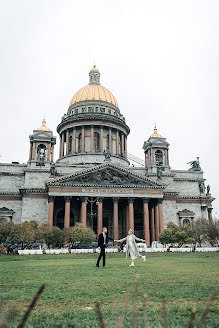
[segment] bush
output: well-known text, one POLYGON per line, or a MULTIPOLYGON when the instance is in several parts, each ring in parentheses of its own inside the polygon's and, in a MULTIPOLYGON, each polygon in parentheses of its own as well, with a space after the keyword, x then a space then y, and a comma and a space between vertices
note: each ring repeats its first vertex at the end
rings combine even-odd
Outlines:
POLYGON ((169 223, 168 223, 167 227, 159 237, 159 241, 163 244, 167 244, 176 245, 176 244, 180 247, 185 244, 190 244, 194 243, 193 232, 190 226, 189 225, 179 226, 178 226, 172 222, 171 222, 169 223))
POLYGON ((77 224, 73 227, 65 230, 65 232, 66 242, 79 243, 84 245, 86 244, 90 244, 91 242, 96 240, 96 236, 92 229, 89 227, 85 226, 80 223, 75 223, 77 224))
POLYGON ((51 227, 47 229, 43 232, 43 238, 48 247, 52 246, 53 247, 57 247, 59 248, 63 246, 64 245, 65 237, 65 232, 59 228, 57 227, 51 227))

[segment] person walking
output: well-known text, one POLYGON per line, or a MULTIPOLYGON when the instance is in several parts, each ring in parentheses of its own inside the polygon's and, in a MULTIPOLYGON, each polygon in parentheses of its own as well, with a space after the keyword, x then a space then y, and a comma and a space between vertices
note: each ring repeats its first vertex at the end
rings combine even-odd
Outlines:
POLYGON ((122 239, 118 240, 115 240, 113 241, 120 242, 126 241, 126 255, 127 259, 130 255, 131 259, 131 262, 130 267, 131 267, 135 266, 134 262, 136 258, 141 257, 144 262, 146 261, 146 256, 142 256, 139 252, 137 248, 136 241, 146 242, 143 240, 135 236, 132 229, 129 229, 128 234, 128 236, 122 239))
POLYGON ((105 262, 105 249, 108 243, 107 228, 105 227, 102 228, 102 232, 99 236, 98 241, 98 247, 100 250, 100 254, 97 261, 96 266, 96 267, 100 267, 100 261, 102 257, 103 259, 103 267, 106 267, 105 262))

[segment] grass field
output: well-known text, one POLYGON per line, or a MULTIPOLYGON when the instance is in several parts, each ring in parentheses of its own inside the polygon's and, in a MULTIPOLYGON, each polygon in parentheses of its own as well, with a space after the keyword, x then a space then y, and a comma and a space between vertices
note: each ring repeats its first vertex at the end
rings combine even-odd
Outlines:
POLYGON ((136 260, 136 267, 129 268, 129 260, 126 260, 124 254, 107 254, 107 268, 95 268, 96 254, 80 255, 51 255, 19 256, 0 256, 0 294, 4 300, 4 312, 15 303, 19 310, 18 320, 34 294, 42 283, 47 283, 46 289, 39 300, 28 321, 27 327, 98 327, 98 322, 95 310, 95 302, 100 302, 103 310, 104 316, 113 328, 115 320, 115 305, 116 301, 116 311, 121 314, 122 304, 127 289, 131 287, 131 296, 124 327, 129 327, 132 320, 132 305, 136 275, 140 276, 140 283, 138 301, 138 327, 143 327, 143 319, 142 300, 145 293, 148 297, 148 314, 150 327, 157 327, 162 326, 161 300, 165 298, 167 302, 170 327, 185 327, 188 321, 191 308, 196 307, 198 318, 204 309, 209 295, 216 291, 218 296, 214 302, 204 323, 204 327, 219 327, 219 254, 199 254, 195 253, 179 254, 152 254, 148 255, 145 263, 140 259, 136 260), (92 307, 92 310, 85 310, 85 307, 92 307))

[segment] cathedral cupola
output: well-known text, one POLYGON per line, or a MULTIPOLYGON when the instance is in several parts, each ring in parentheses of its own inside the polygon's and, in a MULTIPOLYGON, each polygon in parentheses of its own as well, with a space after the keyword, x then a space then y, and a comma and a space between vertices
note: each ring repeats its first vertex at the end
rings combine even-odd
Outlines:
POLYGON ((130 131, 125 121, 125 117, 121 114, 117 100, 113 93, 100 83, 100 73, 95 64, 89 72, 89 83, 77 91, 71 99, 67 113, 63 116, 60 124, 58 125, 57 130, 60 136, 60 149, 58 161, 73 164, 100 164, 109 159, 113 162, 123 165, 128 166, 129 162, 127 158, 127 137, 130 131))
POLYGON ((166 138, 162 137, 158 132, 157 128, 155 123, 153 134, 149 137, 149 139, 148 140, 144 142, 143 147, 145 155, 145 166, 148 170, 148 172, 154 173, 158 172, 157 171, 158 166, 163 171, 168 170, 170 169, 169 162, 169 144, 166 140, 166 138))
POLYGON ((100 84, 100 73, 98 69, 97 69, 95 65, 94 65, 92 69, 90 70, 89 75, 89 84, 100 84))
POLYGON ((56 143, 56 139, 53 135, 53 132, 46 126, 46 122, 44 117, 41 127, 35 130, 33 130, 33 134, 29 136, 30 140, 29 162, 32 166, 45 166, 50 164, 54 159, 54 147, 56 143))

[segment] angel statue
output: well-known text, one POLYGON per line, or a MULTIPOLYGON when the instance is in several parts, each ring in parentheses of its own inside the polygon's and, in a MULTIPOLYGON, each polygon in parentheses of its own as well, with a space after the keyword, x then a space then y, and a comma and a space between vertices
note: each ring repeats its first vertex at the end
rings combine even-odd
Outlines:
POLYGON ((106 150, 104 150, 105 161, 110 160, 111 160, 111 154, 108 149, 106 150))
POLYGON ((199 161, 199 157, 196 158, 198 159, 188 162, 187 164, 191 165, 190 166, 190 170, 195 171, 201 171, 201 169, 199 161))

